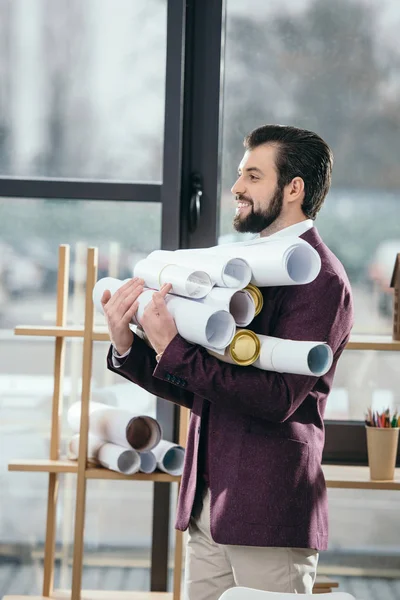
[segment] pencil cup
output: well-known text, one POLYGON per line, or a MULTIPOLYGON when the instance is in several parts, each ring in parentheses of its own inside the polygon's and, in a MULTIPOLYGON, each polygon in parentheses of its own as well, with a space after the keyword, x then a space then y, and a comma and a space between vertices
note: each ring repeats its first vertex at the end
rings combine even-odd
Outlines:
POLYGON ((368 457, 368 461, 370 469, 370 476, 371 480, 393 480, 395 468, 399 434, 399 428, 383 428, 366 426, 367 441, 368 457))

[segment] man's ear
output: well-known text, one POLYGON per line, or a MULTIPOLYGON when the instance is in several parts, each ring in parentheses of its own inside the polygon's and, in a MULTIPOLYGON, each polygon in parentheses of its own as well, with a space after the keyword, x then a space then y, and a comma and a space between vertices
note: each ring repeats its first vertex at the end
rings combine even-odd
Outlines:
POLYGON ((305 189, 304 180, 300 177, 295 177, 287 186, 287 201, 290 203, 301 201, 302 203, 304 199, 304 193, 305 189))

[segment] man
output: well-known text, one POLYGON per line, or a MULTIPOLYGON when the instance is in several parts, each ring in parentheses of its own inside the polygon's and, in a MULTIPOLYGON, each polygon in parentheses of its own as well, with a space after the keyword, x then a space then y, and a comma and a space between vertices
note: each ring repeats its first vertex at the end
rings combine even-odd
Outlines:
POLYGON ((351 291, 343 266, 322 241, 313 223, 330 187, 333 158, 328 145, 315 133, 291 127, 263 126, 250 133, 245 140, 245 151, 232 192, 238 204, 234 224, 237 231, 258 233, 262 236, 283 235, 300 236, 315 248, 321 257, 321 270, 315 281, 307 285, 263 288, 264 307, 249 327, 255 332, 288 339, 327 342, 333 350, 334 362, 330 371, 322 377, 285 374, 227 364, 208 354, 205 349, 187 342, 177 332, 173 318, 167 311, 164 298, 172 286, 166 284, 146 308, 142 324, 153 350, 130 331, 128 325, 137 308, 137 299, 143 288, 143 280, 128 281, 110 300, 110 292, 105 292, 102 300, 112 342, 108 360, 108 367, 156 395, 192 409, 176 526, 183 531, 189 528, 185 591, 187 600, 217 600, 226 589, 238 585, 279 592, 311 593, 315 578, 319 550, 327 549, 328 529, 326 487, 321 467, 324 433, 323 417, 337 362, 348 340, 353 320, 351 291))

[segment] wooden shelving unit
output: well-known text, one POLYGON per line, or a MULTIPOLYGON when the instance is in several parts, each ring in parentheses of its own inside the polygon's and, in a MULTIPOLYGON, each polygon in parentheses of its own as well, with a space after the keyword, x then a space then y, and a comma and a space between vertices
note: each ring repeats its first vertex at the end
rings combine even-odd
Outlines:
MULTIPOLYGON (((98 341, 109 341, 108 333, 105 329, 94 332, 94 309, 92 299, 92 291, 97 278, 98 248, 87 248, 87 260, 84 327, 67 327, 67 309, 70 260, 70 249, 68 245, 61 245, 59 249, 56 322, 55 326, 20 326, 15 329, 15 335, 49 337, 55 337, 54 380, 49 459, 39 459, 15 460, 9 463, 8 470, 18 472, 39 472, 48 474, 48 491, 43 583, 42 596, 7 596, 2 600, 43 600, 47 599, 94 600, 179 600, 180 595, 182 564, 183 534, 176 530, 174 566, 173 593, 149 592, 125 592, 81 590, 83 561, 87 481, 93 479, 174 483, 180 484, 180 477, 161 473, 125 475, 99 467, 95 467, 88 462, 87 457, 89 422, 89 404, 91 389, 93 342, 98 341), (66 338, 83 338, 80 440, 78 461, 67 460, 60 456, 60 423, 62 414, 63 386, 66 343, 66 338), (72 473, 77 477, 75 516, 74 546, 71 590, 53 590, 56 526, 56 515, 59 481, 60 474, 72 473)), ((185 444, 185 439, 188 415, 182 411, 180 429, 179 442, 185 444)))

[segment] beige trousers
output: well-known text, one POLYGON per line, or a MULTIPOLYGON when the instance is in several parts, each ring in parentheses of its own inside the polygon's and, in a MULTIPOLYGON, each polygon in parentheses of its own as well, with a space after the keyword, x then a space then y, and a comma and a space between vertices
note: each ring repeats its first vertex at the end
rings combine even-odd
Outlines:
POLYGON ((185 579, 185 591, 184 600, 218 600, 224 591, 235 586, 242 586, 266 591, 311 594, 316 575, 318 552, 310 549, 294 548, 237 546, 216 544, 212 539, 210 532, 210 498, 208 490, 204 496, 202 509, 197 517, 192 517, 189 527, 189 534, 186 552, 185 579))

